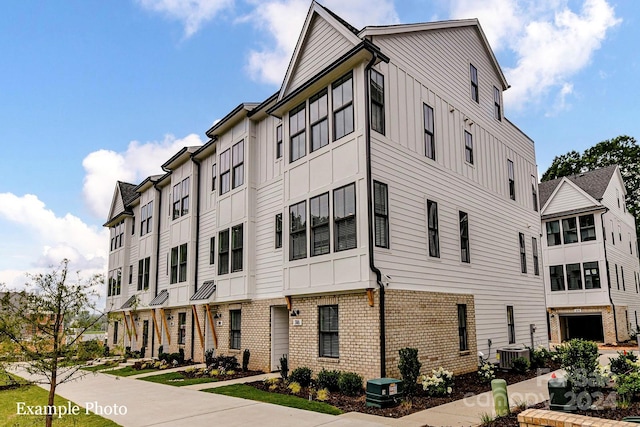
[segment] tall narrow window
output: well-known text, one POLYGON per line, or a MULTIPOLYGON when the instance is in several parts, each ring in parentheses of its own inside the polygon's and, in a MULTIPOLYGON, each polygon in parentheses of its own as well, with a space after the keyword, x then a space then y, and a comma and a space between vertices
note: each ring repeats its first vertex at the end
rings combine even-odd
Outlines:
POLYGON ((473 138, 472 134, 467 131, 464 132, 465 138, 465 161, 471 164, 475 163, 474 162, 473 151, 473 138))
POLYGON ((557 265, 555 266, 550 266, 550 279, 551 291, 565 291, 564 274, 564 269, 563 265, 557 265))
POLYGON ((218 252, 218 274, 221 275, 227 274, 229 271, 229 229, 219 231, 218 242, 219 247, 218 252))
POLYGON ((232 179, 232 188, 236 188, 240 186, 244 183, 244 141, 241 141, 232 147, 232 160, 233 164, 232 179))
POLYGON ((212 176, 211 187, 211 191, 215 191, 216 189, 217 168, 217 167, 218 166, 214 163, 212 166, 212 176))
POLYGON ((424 126, 424 134, 425 152, 425 156, 433 160, 437 159, 436 158, 435 148, 434 127, 434 112, 433 108, 426 104, 423 104, 424 126))
POLYGON ((230 191, 230 178, 231 156, 231 150, 227 148, 220 156, 220 195, 224 194, 230 191))
POLYGON ((567 290, 578 290, 582 289, 581 269, 579 262, 574 264, 566 264, 567 286, 567 290))
POLYGON ((521 273, 527 273, 526 253, 525 242, 525 237, 523 233, 519 233, 519 239, 520 257, 521 269, 521 273))
POLYGON ((138 280, 137 291, 149 289, 150 269, 150 257, 145 257, 147 258, 139 260, 138 271, 138 280))
POLYGON ((352 75, 350 72, 332 84, 333 123, 333 129, 334 133, 333 140, 336 140, 354 131, 353 93, 352 80, 352 75))
POLYGON ((339 330, 338 307, 337 305, 330 305, 328 306, 319 306, 319 356, 322 357, 339 358, 339 330))
POLYGON ((584 275, 585 289, 598 289, 601 287, 600 282, 598 262, 587 262, 583 263, 584 275))
POLYGON ((114 321, 113 326, 113 344, 116 345, 118 341, 118 333, 119 323, 118 321, 114 321))
POLYGON ((337 252, 343 250, 351 249, 357 247, 357 234, 356 207, 355 184, 351 184, 337 189, 333 191, 334 235, 334 251, 337 252))
POLYGON ((146 230, 146 234, 150 233, 152 231, 153 217, 153 201, 150 201, 147 205, 147 217, 146 230))
POLYGON ((182 181, 181 186, 182 197, 181 202, 181 215, 186 215, 189 211, 189 205, 190 183, 190 178, 188 177, 182 181))
POLYGON ((128 284, 132 284, 133 272, 133 265, 130 265, 129 268, 128 284))
POLYGON ((186 342, 186 314, 185 312, 181 312, 179 313, 178 314, 178 337, 177 341, 179 345, 184 345, 186 342))
POLYGON ((623 266, 620 266, 621 274, 622 279, 623 291, 626 291, 626 287, 625 280, 624 270, 623 266))
POLYGON ((135 217, 136 216, 132 217, 131 226, 131 235, 135 235, 135 217))
POLYGON ((275 248, 281 248, 282 246, 282 215, 281 213, 276 215, 275 220, 275 248))
POLYGON ((467 308, 466 304, 457 304, 458 329, 459 331, 459 351, 466 351, 469 349, 468 344, 467 319, 467 308))
POLYGON ((209 263, 210 265, 214 265, 215 263, 216 245, 215 247, 215 236, 214 236, 210 238, 210 244, 209 259, 209 263))
POLYGON ((178 275, 179 253, 179 247, 175 247, 171 249, 171 256, 170 279, 170 283, 173 284, 178 282, 178 275))
POLYGON ((629 232, 628 236, 629 246, 630 254, 633 255, 633 249, 631 237, 631 235, 629 232))
POLYGON ((235 225, 231 230, 231 251, 232 249, 231 258, 231 272, 235 272, 242 271, 243 267, 243 224, 235 225))
POLYGON ((532 249, 533 259, 534 271, 534 275, 539 276, 540 272, 539 271, 539 266, 538 245, 536 237, 532 237, 532 249))
POLYGON ((187 279, 187 243, 180 245, 179 250, 180 254, 179 269, 179 276, 178 278, 179 282, 185 282, 187 279))
POLYGON ((306 258, 307 254, 306 229, 306 201, 303 201, 294 205, 290 206, 289 212, 290 236, 290 260, 306 258))
POLYGON ((479 96, 478 75, 477 68, 471 64, 470 65, 470 76, 471 92, 471 96, 474 101, 478 103, 479 103, 479 96))
POLYGON ((276 129, 276 158, 281 158, 283 154, 283 132, 282 125, 278 125, 276 129))
POLYGON ((330 253, 330 233, 329 210, 329 194, 326 193, 310 199, 309 203, 311 227, 311 256, 326 254, 330 253))
POLYGON ((142 334, 142 347, 146 348, 148 345, 149 327, 149 323, 148 319, 143 321, 142 334))
POLYGON ((241 310, 230 310, 230 339, 229 348, 234 349, 241 349, 241 310))
POLYGON ((561 245, 561 237, 559 221, 555 219, 555 221, 546 222, 547 245, 552 246, 561 245))
POLYGON ((427 202, 428 228, 429 250, 429 255, 432 257, 440 257, 439 238, 438 210, 438 206, 436 202, 429 200, 427 202))
POLYGON ((180 217, 181 197, 181 183, 179 183, 173 186, 173 208, 172 219, 176 219, 180 217))
POLYGON ((509 195, 510 199, 515 200, 516 200, 515 187, 514 166, 513 162, 511 160, 507 160, 508 168, 508 179, 509 195))
POLYGON ((566 244, 574 243, 578 241, 577 223, 575 217, 570 218, 562 219, 563 235, 563 243, 566 244))
POLYGON ((375 246, 385 248, 389 248, 389 229, 388 206, 388 189, 387 185, 376 181, 374 181, 374 198, 375 246))
POLYGON ((534 211, 538 212, 539 208, 538 203, 537 182, 536 178, 532 174, 531 179, 531 183, 532 199, 534 211))
POLYGON ((142 236, 146 234, 146 230, 147 210, 147 205, 145 205, 141 207, 140 220, 141 218, 140 231, 140 236, 142 236))
POLYGON ((515 325, 514 312, 513 306, 507 306, 507 314, 508 336, 508 343, 513 345, 516 341, 515 325))
POLYGON ((327 116, 328 112, 328 101, 327 90, 323 88, 323 90, 309 99, 309 109, 310 131, 311 146, 310 151, 312 152, 329 144, 328 125, 328 120, 327 116))
POLYGON ((459 221, 460 241, 461 257, 461 261, 466 263, 470 263, 470 250, 469 235, 468 214, 459 210, 459 221))
POLYGON ((494 86, 494 116, 497 120, 501 120, 502 118, 501 96, 501 92, 498 88, 494 86))
POLYGON ((380 73, 372 69, 370 72, 370 79, 371 77, 370 85, 371 107, 371 128, 377 132, 383 134, 385 133, 384 94, 384 76, 380 73))
POLYGON ((581 237, 581 241, 589 241, 596 240, 595 223, 593 213, 588 215, 584 215, 579 217, 580 232, 581 237))
POLYGON ((289 128, 290 140, 289 161, 293 162, 306 155, 306 140, 305 136, 306 126, 306 115, 305 102, 302 103, 289 112, 289 128))

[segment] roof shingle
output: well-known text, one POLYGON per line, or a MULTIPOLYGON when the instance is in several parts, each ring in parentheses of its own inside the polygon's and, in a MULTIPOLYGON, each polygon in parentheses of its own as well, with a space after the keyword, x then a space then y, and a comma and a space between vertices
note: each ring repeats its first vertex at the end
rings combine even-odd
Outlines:
MULTIPOLYGON (((566 177, 584 191, 596 200, 601 200, 615 170, 618 165, 609 166, 566 177)), ((564 177, 539 183, 540 206, 544 206, 558 185, 564 177)))

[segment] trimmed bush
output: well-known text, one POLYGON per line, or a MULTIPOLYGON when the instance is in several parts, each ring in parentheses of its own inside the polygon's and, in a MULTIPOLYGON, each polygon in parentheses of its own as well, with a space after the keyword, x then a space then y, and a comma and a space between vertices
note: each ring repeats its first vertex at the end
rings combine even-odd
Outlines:
POLYGON ((300 386, 304 387, 308 387, 310 385, 312 376, 312 370, 307 367, 299 367, 294 369, 289 376, 289 380, 292 382, 297 382, 300 386))
POLYGON ((574 391, 582 390, 590 388, 596 388, 604 385, 604 380, 599 373, 598 350, 597 343, 581 339, 573 339, 557 349, 560 356, 562 368, 567 372, 567 379, 571 384, 574 391))
POLYGON ((526 347, 530 350, 530 368, 533 369, 541 368, 545 367, 549 365, 552 359, 552 353, 548 349, 544 347, 540 347, 536 349, 530 347, 526 347))
POLYGON ((349 396, 353 396, 357 395, 361 393, 363 388, 363 378, 356 373, 352 372, 342 372, 339 377, 338 385, 340 392, 344 394, 349 396))
POLYGON ((243 352, 242 365, 242 370, 247 372, 249 363, 250 357, 250 351, 249 349, 245 349, 243 352))
POLYGON ((213 366, 213 362, 215 355, 215 349, 211 348, 205 351, 205 363, 207 367, 209 367, 213 366))
POLYGON ((212 358, 212 367, 220 370, 227 371, 234 370, 234 371, 239 369, 240 365, 237 360, 236 356, 227 356, 222 355, 212 358))
POLYGON ((617 351, 618 356, 615 358, 610 360, 610 365, 611 373, 616 375, 620 375, 638 371, 638 366, 633 362, 637 362, 638 358, 636 355, 630 352, 629 353, 625 352, 617 351))
POLYGON ((421 364, 418 359, 418 350, 414 348, 403 348, 399 350, 399 360, 398 367, 404 383, 404 392, 406 396, 411 396, 415 393, 417 382, 420 372, 421 364))
POLYGON ((519 374, 523 374, 530 370, 530 364, 529 360, 523 357, 518 357, 514 359, 513 359, 511 363, 511 367, 515 373, 519 374))
POLYGON ((334 370, 326 370, 323 368, 317 375, 317 385, 318 389, 326 389, 331 392, 339 391, 338 383, 340 375, 340 371, 334 370))
POLYGON ((286 355, 283 355, 280 359, 280 365, 278 369, 279 369, 281 377, 284 381, 287 381, 288 377, 289 368, 288 367, 288 360, 286 355))

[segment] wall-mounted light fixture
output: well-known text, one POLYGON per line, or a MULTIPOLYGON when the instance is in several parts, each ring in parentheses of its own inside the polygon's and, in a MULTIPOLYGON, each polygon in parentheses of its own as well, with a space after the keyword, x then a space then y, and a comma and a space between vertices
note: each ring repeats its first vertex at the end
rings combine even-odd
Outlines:
POLYGON ((222 316, 222 314, 221 314, 217 312, 216 312, 213 317, 215 319, 220 319, 222 316))
POLYGON ((293 317, 295 317, 299 315, 300 314, 300 310, 291 310, 290 316, 293 317))
POLYGON ((167 320, 169 321, 173 320, 173 316, 170 314, 167 315, 167 320))

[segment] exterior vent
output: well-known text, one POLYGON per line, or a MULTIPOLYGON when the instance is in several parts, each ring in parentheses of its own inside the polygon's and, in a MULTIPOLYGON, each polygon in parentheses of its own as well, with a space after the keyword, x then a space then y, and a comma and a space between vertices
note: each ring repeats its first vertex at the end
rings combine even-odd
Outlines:
POLYGON ((515 347, 505 347, 497 350, 499 357, 499 368, 502 369, 508 370, 512 369, 512 361, 517 358, 522 357, 530 361, 530 353, 529 349, 525 348, 515 347))

